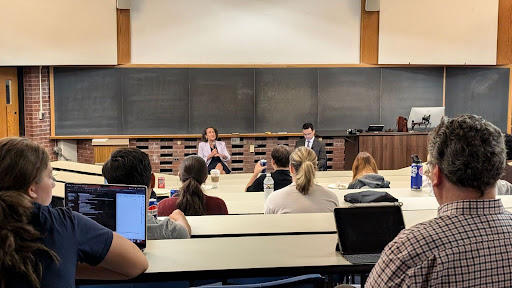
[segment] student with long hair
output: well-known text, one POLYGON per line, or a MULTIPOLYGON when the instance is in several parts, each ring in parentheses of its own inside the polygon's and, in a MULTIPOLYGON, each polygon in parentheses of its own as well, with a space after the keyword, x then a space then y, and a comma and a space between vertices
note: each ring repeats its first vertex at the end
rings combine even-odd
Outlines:
POLYGON ((228 211, 225 203, 221 198, 205 195, 201 186, 206 180, 208 176, 208 172, 206 162, 200 157, 196 155, 185 157, 180 165, 179 176, 182 186, 179 192, 172 197, 162 200, 158 205, 158 216, 163 216, 168 215, 176 209, 180 209, 186 216, 213 215, 227 215, 228 211))
POLYGON ((300 213, 311 213, 332 212, 339 202, 337 196, 331 191, 315 183, 315 175, 317 168, 317 158, 315 152, 308 148, 303 146, 296 149, 290 156, 290 172, 292 176, 293 183, 282 189, 273 192, 268 198, 265 204, 265 214, 300 213))
POLYGON ((384 176, 378 175, 378 171, 376 163, 373 157, 369 153, 365 152, 360 152, 356 157, 352 166, 353 176, 352 182, 349 184, 348 189, 357 189, 365 187, 374 188, 389 188, 390 182, 384 179, 384 176))
POLYGON ((54 209, 48 206, 51 201, 54 183, 48 154, 44 148, 25 138, 2 138, 0 144, 0 287, 74 287, 75 278, 90 279, 128 279, 136 276, 148 269, 148 262, 138 247, 126 239, 82 215, 65 208, 54 209))

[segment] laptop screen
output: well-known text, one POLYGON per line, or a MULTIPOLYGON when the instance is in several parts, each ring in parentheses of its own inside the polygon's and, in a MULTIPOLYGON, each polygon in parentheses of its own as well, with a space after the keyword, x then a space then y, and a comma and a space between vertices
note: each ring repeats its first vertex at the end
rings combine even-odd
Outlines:
POLYGON ((381 253, 387 244, 392 241, 405 226, 400 206, 395 205, 393 206, 360 207, 340 208, 335 208, 334 212, 340 247, 343 254, 372 254, 381 253))
POLYGON ((147 204, 146 197, 146 187, 142 186, 113 185, 101 184, 81 184, 65 183, 65 206, 94 220, 105 227, 116 232, 134 243, 141 248, 145 248, 146 244, 146 210, 147 204))

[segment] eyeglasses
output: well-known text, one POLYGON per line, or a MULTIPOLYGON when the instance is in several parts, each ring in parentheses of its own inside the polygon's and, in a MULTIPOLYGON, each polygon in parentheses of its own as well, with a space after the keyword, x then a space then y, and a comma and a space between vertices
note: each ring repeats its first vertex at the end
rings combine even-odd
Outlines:
POLYGON ((431 172, 432 167, 433 163, 432 161, 428 161, 424 163, 425 165, 424 164, 423 174, 427 176, 429 176, 429 175, 431 172))

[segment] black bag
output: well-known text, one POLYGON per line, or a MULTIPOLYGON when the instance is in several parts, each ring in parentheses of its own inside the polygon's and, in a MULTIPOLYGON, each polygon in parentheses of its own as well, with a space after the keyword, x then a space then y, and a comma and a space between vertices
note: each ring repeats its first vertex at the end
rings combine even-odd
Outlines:
POLYGON ((371 190, 367 190, 365 191, 357 192, 353 193, 349 193, 344 196, 344 200, 347 202, 352 203, 366 203, 387 202, 398 202, 398 199, 397 199, 388 193, 387 192, 375 191, 371 190))

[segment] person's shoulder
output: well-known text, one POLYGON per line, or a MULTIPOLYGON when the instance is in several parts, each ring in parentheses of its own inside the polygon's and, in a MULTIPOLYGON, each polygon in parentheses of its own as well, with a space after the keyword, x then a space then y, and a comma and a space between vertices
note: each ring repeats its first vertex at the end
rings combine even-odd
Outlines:
POLYGON ((172 205, 172 204, 176 203, 179 198, 180 197, 169 197, 164 199, 163 199, 157 204, 160 205, 172 205))
POLYGON ((436 216, 436 218, 417 224, 400 232, 390 244, 390 249, 399 250, 405 250, 409 251, 408 254, 418 255, 427 256, 427 255, 436 252, 432 250, 432 243, 441 244, 438 238, 444 236, 433 232, 442 230, 442 219, 436 216))
POLYGON ((74 214, 70 208, 63 208, 65 207, 57 208, 53 208, 49 206, 44 206, 38 203, 34 203, 33 217, 36 217, 40 221, 41 225, 45 226, 52 225, 51 223, 58 225, 63 225, 71 223, 75 221, 74 214))
POLYGON ((272 172, 272 177, 273 175, 282 176, 291 176, 290 173, 291 172, 287 169, 279 169, 272 172))
POLYGON ((286 197, 286 195, 292 194, 295 192, 297 192, 296 185, 293 183, 291 183, 291 184, 281 189, 275 191, 270 194, 269 197, 278 198, 286 197))
POLYGON ((224 200, 218 197, 214 196, 206 195, 206 199, 209 201, 213 202, 222 203, 220 202, 224 203, 224 200))
POLYGON ((187 228, 181 224, 174 221, 167 217, 161 221, 156 219, 152 216, 148 214, 147 226, 147 230, 148 240, 173 239, 186 239, 190 238, 187 228))
POLYGON ((337 195, 329 189, 319 184, 315 183, 313 186, 315 190, 323 192, 328 194, 337 195))

